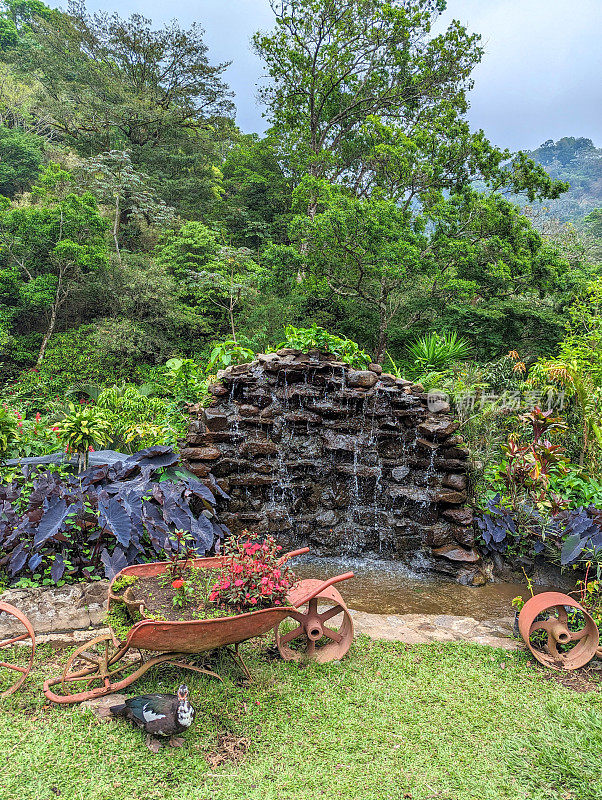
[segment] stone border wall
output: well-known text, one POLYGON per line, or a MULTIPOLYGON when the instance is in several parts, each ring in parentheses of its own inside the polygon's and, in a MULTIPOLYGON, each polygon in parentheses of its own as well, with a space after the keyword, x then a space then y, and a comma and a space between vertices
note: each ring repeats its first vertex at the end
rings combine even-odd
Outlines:
POLYGON ((181 454, 189 470, 204 479, 212 472, 231 499, 221 508, 220 517, 235 533, 246 528, 275 533, 285 547, 309 545, 317 555, 360 555, 368 552, 410 560, 468 583, 482 582, 480 554, 475 548, 472 512, 467 503, 467 452, 446 402, 429 403, 424 387, 383 372, 375 363, 366 370, 356 370, 324 353, 285 349, 261 356, 250 364, 233 366, 218 373, 218 381, 208 388, 213 398, 208 407, 192 406, 189 430, 181 454))

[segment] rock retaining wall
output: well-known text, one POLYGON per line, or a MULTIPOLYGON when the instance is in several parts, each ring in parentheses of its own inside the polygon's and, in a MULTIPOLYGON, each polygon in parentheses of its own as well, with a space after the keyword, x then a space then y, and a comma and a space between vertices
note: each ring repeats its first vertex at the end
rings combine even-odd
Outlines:
MULTIPOLYGON (((98 626, 103 622, 106 612, 108 581, 97 581, 50 588, 20 589, 15 588, 6 590, 0 594, 0 600, 17 608, 29 618, 37 634, 66 633, 98 626)), ((0 639, 22 630, 19 623, 13 617, 0 613, 0 639)))
POLYGON ((230 498, 219 516, 234 531, 248 529, 273 532, 285 546, 310 545, 313 553, 323 555, 357 555, 369 552, 415 560, 419 553, 423 565, 467 583, 482 582, 479 552, 475 549, 472 513, 467 504, 467 452, 445 401, 429 405, 423 387, 385 373, 375 363, 366 370, 356 370, 326 354, 285 349, 259 357, 251 364, 234 366, 218 373, 218 382, 208 387, 213 399, 207 408, 194 406, 182 456, 190 470, 203 479, 213 472, 230 498))

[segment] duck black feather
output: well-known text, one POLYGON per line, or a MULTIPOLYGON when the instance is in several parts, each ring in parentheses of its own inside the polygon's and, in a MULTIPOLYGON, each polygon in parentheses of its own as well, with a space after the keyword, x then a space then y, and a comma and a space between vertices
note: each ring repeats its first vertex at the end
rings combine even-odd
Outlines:
POLYGON ((194 721, 195 711, 188 699, 188 687, 183 683, 179 688, 177 695, 171 694, 151 694, 128 698, 125 703, 110 707, 110 712, 114 715, 126 718, 152 736, 162 736, 171 737, 187 730, 194 721))

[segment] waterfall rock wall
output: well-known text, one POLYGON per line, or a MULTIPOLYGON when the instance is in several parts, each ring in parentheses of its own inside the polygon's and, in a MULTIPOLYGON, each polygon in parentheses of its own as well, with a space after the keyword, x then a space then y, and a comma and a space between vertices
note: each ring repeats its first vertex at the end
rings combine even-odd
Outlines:
POLYGON ((285 547, 309 545, 315 555, 358 555, 369 553, 409 560, 467 583, 481 583, 480 556, 475 548, 472 513, 467 504, 467 453, 445 401, 429 408, 423 387, 384 373, 376 363, 367 370, 356 370, 326 354, 285 349, 273 354, 260 355, 255 362, 222 370, 209 390, 213 398, 208 407, 192 406, 189 430, 181 455, 189 469, 202 479, 212 473, 231 499, 223 504, 220 517, 235 533, 244 529, 272 532, 285 547))

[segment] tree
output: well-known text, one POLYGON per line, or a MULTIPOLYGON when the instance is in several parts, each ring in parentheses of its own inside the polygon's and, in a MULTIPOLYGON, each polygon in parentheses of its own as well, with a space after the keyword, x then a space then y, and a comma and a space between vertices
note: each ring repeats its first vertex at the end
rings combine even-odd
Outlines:
POLYGON ((271 35, 255 34, 254 41, 256 52, 265 60, 271 82, 261 91, 274 132, 291 161, 291 170, 297 175, 307 174, 332 181, 345 177, 349 181, 359 181, 366 168, 365 155, 372 145, 364 130, 365 123, 372 115, 392 125, 417 121, 428 109, 444 104, 466 110, 465 92, 470 86, 470 72, 481 56, 478 36, 468 34, 456 21, 442 35, 432 35, 433 24, 446 5, 442 0, 323 0, 270 0, 278 23, 271 35))
POLYGON ((202 223, 194 221, 190 221, 183 224, 179 229, 167 231, 157 246, 155 252, 158 263, 169 269, 174 276, 180 280, 186 280, 192 272, 198 272, 217 256, 219 246, 219 234, 202 223))
POLYGON ((230 92, 220 77, 228 64, 210 65, 202 28, 196 24, 184 30, 176 21, 155 30, 150 20, 135 14, 126 20, 115 14, 88 14, 81 2, 71 2, 66 13, 54 10, 45 15, 33 14, 27 26, 27 35, 20 37, 18 43, 1 54, 23 80, 35 85, 38 96, 34 114, 46 119, 54 135, 86 157, 112 150, 130 150, 133 166, 149 174, 167 202, 179 201, 192 209, 194 198, 208 201, 218 177, 211 168, 218 159, 218 142, 229 134, 232 126, 230 92), (182 192, 183 186, 191 197, 182 192))
POLYGON ((291 185, 278 159, 274 142, 268 137, 261 139, 255 134, 240 136, 239 143, 228 152, 221 168, 223 176, 221 197, 213 216, 229 233, 231 244, 258 248, 269 240, 282 241, 286 239, 286 229, 291 213, 291 185))
POLYGON ((43 140, 36 135, 16 129, 0 126, 0 194, 12 198, 17 194, 30 188, 34 181, 39 175, 43 158, 43 140))
MULTIPOLYGON (((554 247, 548 247, 515 205, 495 193, 485 194, 469 189, 441 199, 421 212, 377 193, 361 199, 339 187, 322 183, 318 190, 315 180, 308 179, 295 191, 300 212, 289 226, 291 237, 305 253, 305 265, 309 273, 302 278, 305 289, 342 298, 347 304, 359 304, 376 318, 375 359, 383 356, 393 329, 398 340, 403 329, 407 339, 435 325, 468 334, 477 346, 488 340, 493 315, 507 321, 506 338, 512 341, 518 329, 527 330, 531 321, 534 338, 556 342, 563 327, 557 304, 570 296, 586 273, 567 270, 567 264, 554 247), (317 210, 312 220, 303 210, 309 190, 318 197, 317 210)), ((498 347, 487 345, 488 355, 496 356, 498 347)))
POLYGON ((252 252, 247 248, 235 248, 226 246, 220 248, 216 258, 202 271, 191 276, 196 281, 204 299, 226 313, 233 342, 237 342, 235 318, 235 313, 248 298, 257 294, 257 289, 263 273, 262 269, 252 258, 252 252))
POLYGON ((89 193, 75 194, 72 175, 51 163, 25 203, 11 204, 6 199, 0 211, 0 255, 3 272, 18 293, 13 299, 13 315, 37 316, 42 312, 46 315, 47 323, 37 358, 37 365, 41 364, 48 342, 54 331, 59 313, 76 288, 86 282, 87 276, 107 265, 107 251, 105 239, 106 223, 99 211, 96 199, 89 193))
POLYGON ((122 227, 136 223, 139 227, 142 223, 166 227, 174 224, 176 217, 174 209, 167 206, 163 200, 157 196, 151 185, 148 176, 135 170, 132 163, 129 151, 110 151, 82 162, 79 176, 83 185, 89 187, 98 199, 113 206, 112 234, 117 258, 121 262, 120 244, 122 227))
POLYGON ((378 331, 374 357, 377 361, 383 356, 387 346, 389 325, 399 311, 411 284, 419 270, 419 257, 426 244, 423 233, 413 223, 410 214, 393 201, 379 198, 359 199, 348 195, 335 187, 322 184, 320 197, 313 218, 303 214, 296 215, 290 226, 291 237, 304 245, 309 271, 308 281, 311 286, 315 282, 338 297, 364 304, 377 314, 378 331))

